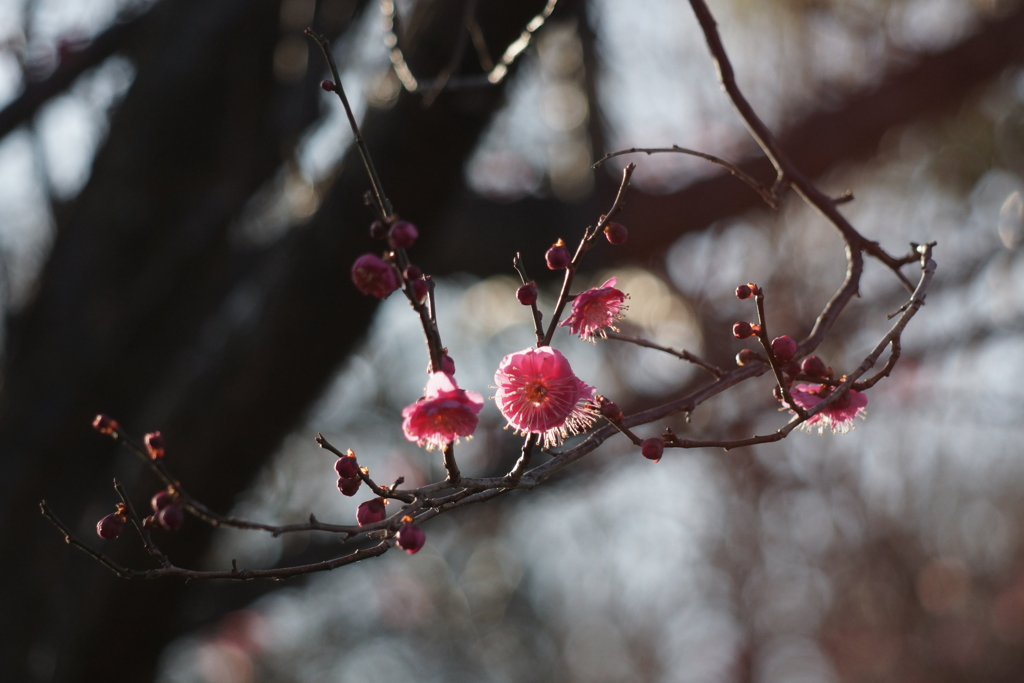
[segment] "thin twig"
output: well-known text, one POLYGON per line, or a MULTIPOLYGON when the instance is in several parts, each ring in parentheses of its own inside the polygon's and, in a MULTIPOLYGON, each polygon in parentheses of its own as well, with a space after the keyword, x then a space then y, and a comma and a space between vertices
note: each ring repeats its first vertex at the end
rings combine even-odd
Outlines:
POLYGON ((593 229, 587 229, 579 244, 572 260, 566 269, 562 287, 546 333, 542 341, 538 346, 549 346, 560 318, 566 304, 571 299, 570 290, 576 269, 595 238, 601 231, 622 209, 622 201, 631 176, 636 166, 630 162, 624 169, 621 183, 614 201, 607 214, 601 217, 593 229))
POLYGON ((359 151, 371 183, 381 220, 385 220, 393 214, 392 206, 384 191, 383 186, 374 165, 368 149, 343 88, 339 72, 331 51, 330 41, 315 32, 310 28, 306 28, 305 33, 318 43, 327 61, 334 80, 334 89, 342 102, 359 151))
POLYGON ((628 154, 643 153, 650 155, 658 153, 678 153, 698 157, 725 168, 734 176, 756 191, 771 208, 775 209, 779 208, 779 199, 773 191, 731 162, 710 154, 674 145, 669 148, 639 148, 635 147, 621 150, 607 154, 591 166, 597 168, 609 159, 628 154))
POLYGON ((643 347, 661 351, 687 361, 705 370, 717 378, 721 377, 722 373, 721 369, 705 361, 691 352, 684 350, 676 350, 669 347, 663 346, 637 336, 629 336, 619 333, 609 332, 605 334, 607 339, 625 342, 643 347))

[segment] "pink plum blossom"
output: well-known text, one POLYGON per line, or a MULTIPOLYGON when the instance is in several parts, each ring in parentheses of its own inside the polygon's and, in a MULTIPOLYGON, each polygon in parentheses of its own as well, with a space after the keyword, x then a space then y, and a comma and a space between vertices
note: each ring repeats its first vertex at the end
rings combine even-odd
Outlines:
POLYGON ((442 449, 450 442, 473 435, 478 423, 478 414, 484 404, 480 394, 459 388, 450 374, 443 372, 431 373, 423 397, 403 410, 403 430, 407 439, 427 448, 427 450, 442 449))
POLYGON ((529 348, 503 357, 495 376, 497 390, 495 398, 497 406, 512 428, 521 434, 541 434, 544 448, 560 444, 563 439, 586 430, 594 422, 595 408, 587 401, 594 396, 595 389, 575 377, 567 359, 557 350, 546 346, 538 348, 529 348))
POLYGON ((571 315, 558 326, 569 325, 571 334, 578 334, 582 340, 594 342, 597 334, 606 339, 605 327, 618 332, 614 323, 623 317, 619 314, 627 308, 624 304, 627 295, 613 286, 617 283, 617 278, 612 277, 600 287, 587 290, 577 295, 573 301, 571 315))
MULTIPOLYGON (((846 394, 835 403, 809 418, 801 427, 809 433, 816 424, 820 435, 827 427, 834 433, 847 433, 853 429, 853 419, 859 416, 864 420, 865 408, 868 403, 867 397, 864 393, 850 389, 846 394)), ((790 392, 795 403, 806 410, 811 409, 830 395, 832 389, 827 385, 816 385, 798 384, 790 392)))

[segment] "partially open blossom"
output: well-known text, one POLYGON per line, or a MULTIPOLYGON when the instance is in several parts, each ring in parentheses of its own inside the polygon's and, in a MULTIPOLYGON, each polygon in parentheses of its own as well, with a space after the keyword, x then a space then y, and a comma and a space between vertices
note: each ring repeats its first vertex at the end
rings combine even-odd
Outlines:
POLYGON ((144 443, 150 458, 156 460, 165 456, 165 441, 160 431, 145 434, 144 439, 144 443))
POLYGON ((618 279, 613 277, 607 281, 600 287, 585 291, 576 296, 573 302, 572 312, 568 318, 559 324, 560 327, 569 325, 572 334, 578 334, 582 340, 594 342, 597 334, 604 338, 607 336, 605 328, 618 332, 614 323, 623 317, 619 314, 627 308, 624 304, 627 295, 614 287, 618 279))
POLYGON ((357 522, 359 526, 363 526, 384 520, 386 516, 385 499, 378 497, 362 503, 358 506, 356 516, 357 522))
MULTIPOLYGON (((865 408, 868 403, 867 397, 864 393, 850 389, 845 396, 841 397, 837 402, 811 417, 800 426, 809 433, 817 425, 819 435, 827 428, 834 433, 847 433, 853 429, 853 422, 856 417, 865 418, 865 408)), ((832 390, 828 385, 816 385, 798 384, 790 391, 795 403, 806 410, 811 409, 830 395, 832 390)))
POLYGON ((390 264, 373 254, 368 253, 359 257, 353 265, 351 273, 353 282, 359 291, 369 296, 373 296, 381 299, 385 298, 398 288, 400 284, 397 272, 390 264))
POLYGON ((458 388, 451 374, 436 372, 431 375, 424 392, 424 397, 403 410, 403 430, 407 439, 427 448, 427 450, 442 449, 450 442, 473 435, 478 423, 478 415, 484 403, 480 394, 458 388))
POLYGON ((412 522, 410 517, 406 516, 396 536, 398 545, 409 554, 414 554, 422 548, 426 540, 426 535, 419 526, 412 522), (407 519, 411 521, 404 521, 407 519))
POLYGON ((495 400, 498 408, 511 426, 520 434, 541 434, 544 448, 560 444, 563 439, 586 430, 593 422, 595 412, 588 399, 593 397, 595 390, 575 376, 567 359, 557 350, 546 347, 530 348, 503 357, 495 376, 496 390, 495 400))

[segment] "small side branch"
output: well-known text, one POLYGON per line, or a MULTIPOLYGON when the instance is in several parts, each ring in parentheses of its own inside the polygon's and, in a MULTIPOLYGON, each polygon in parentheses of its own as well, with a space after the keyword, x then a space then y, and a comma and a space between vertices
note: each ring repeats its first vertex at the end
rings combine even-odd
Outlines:
POLYGON ((684 350, 676 350, 669 347, 663 346, 637 336, 630 336, 619 333, 612 332, 608 332, 605 337, 611 340, 621 341, 643 347, 661 351, 692 363, 712 374, 716 378, 722 377, 722 370, 688 351, 684 350))

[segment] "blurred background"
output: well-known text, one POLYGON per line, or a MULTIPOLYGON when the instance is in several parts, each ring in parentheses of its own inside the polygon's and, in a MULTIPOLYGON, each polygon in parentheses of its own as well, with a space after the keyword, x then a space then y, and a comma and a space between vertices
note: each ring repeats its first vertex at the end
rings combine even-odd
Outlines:
MULTIPOLYGON (((486 395, 501 356, 532 344, 530 321, 516 301, 512 255, 520 250, 548 308, 558 291, 543 266, 543 251, 559 236, 571 242, 611 204, 625 158, 592 171, 590 163, 615 148, 679 144, 731 159, 767 183, 774 177, 721 92, 697 22, 682 0, 561 0, 500 84, 469 87, 546 5, 540 0, 471 4, 484 48, 453 56, 471 0, 91 0, 1 0, 0 5, 0 305, 3 309, 0 431, 0 679, 14 681, 152 681, 180 683, 459 681, 772 681, 1018 681, 1024 662, 1024 251, 1024 4, 1010 0, 713 0, 711 4, 745 93, 800 166, 830 194, 855 193, 843 210, 863 233, 898 255, 912 242, 937 241, 938 274, 892 377, 869 392, 868 418, 847 436, 794 434, 781 443, 736 451, 671 451, 655 465, 618 437, 544 487, 430 521, 426 548, 287 583, 126 583, 64 543, 37 511, 43 497, 75 531, 125 564, 146 568, 150 560, 130 537, 102 543, 92 528, 117 502, 109 481, 117 475, 142 507, 159 484, 89 425, 96 412, 112 414, 133 435, 160 428, 167 438, 169 466, 193 494, 216 509, 268 522, 351 521, 357 502, 336 492, 332 458, 312 441, 317 431, 356 453, 382 483, 400 475, 412 484, 443 476, 440 461, 402 438, 399 413, 422 392, 426 354, 414 315, 397 295, 381 303, 358 295, 348 279, 354 257, 380 247, 368 238, 367 184, 338 102, 316 86, 327 73, 322 57, 300 32, 309 24, 329 37, 385 186, 400 213, 421 228, 411 258, 437 280, 440 328, 464 387, 486 395), (452 64, 457 77, 425 107, 424 92, 452 64), (388 50, 397 42, 409 71, 397 77, 388 50)), ((623 330, 693 351, 726 368, 743 344, 730 338, 731 323, 754 315, 731 291, 747 280, 764 286, 772 332, 801 337, 844 276, 843 244, 832 228, 792 196, 774 213, 747 187, 698 159, 642 156, 623 214, 630 242, 592 250, 578 284, 592 287, 613 274, 632 299, 623 330)), ((691 392, 707 379, 673 357, 611 341, 591 346, 560 332, 555 341, 579 375, 631 413, 691 392)), ((157 538, 178 565, 198 568, 269 567, 324 559, 339 551, 335 538, 212 531, 191 518, 182 531, 157 538)), ((907 296, 889 272, 869 260, 860 293, 818 353, 840 373, 854 369, 907 296)), ((782 423, 767 375, 702 405, 693 414, 639 429, 647 437, 669 426, 691 438, 739 438, 782 423)), ((488 402, 475 438, 457 452, 467 476, 494 476, 515 461, 517 443, 488 402)))

